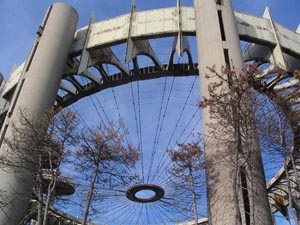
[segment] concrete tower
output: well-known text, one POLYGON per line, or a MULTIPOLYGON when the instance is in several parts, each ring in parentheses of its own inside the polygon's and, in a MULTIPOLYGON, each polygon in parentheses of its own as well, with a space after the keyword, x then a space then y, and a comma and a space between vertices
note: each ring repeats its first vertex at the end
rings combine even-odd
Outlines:
MULTIPOLYGON (((203 110, 203 124, 205 139, 205 149, 207 182, 209 225, 222 225, 226 224, 235 225, 241 224, 245 225, 252 224, 268 225, 272 224, 271 215, 268 203, 265 181, 260 152, 257 151, 251 155, 250 161, 255 162, 251 167, 246 167, 244 174, 248 183, 247 187, 247 199, 243 199, 241 186, 240 184, 239 190, 235 191, 235 182, 241 182, 241 174, 239 174, 235 180, 235 166, 239 163, 232 160, 237 149, 233 149, 225 140, 216 140, 216 137, 210 137, 214 130, 207 124, 212 124, 216 122, 210 117, 209 106, 203 110)), ((241 52, 239 36, 237 31, 236 22, 232 6, 231 0, 194 0, 195 15, 196 21, 196 33, 198 49, 199 66, 201 93, 203 97, 208 97, 208 86, 213 82, 218 81, 219 78, 206 78, 205 75, 211 73, 207 67, 211 67, 215 66, 217 73, 221 74, 221 67, 227 65, 232 69, 239 71, 243 68, 243 62, 241 52)), ((257 135, 251 135, 255 148, 259 149, 257 135)), ((233 130, 228 136, 234 136, 233 130)))
MULTIPOLYGON (((67 60, 69 52, 76 29, 78 18, 76 11, 68 5, 61 3, 57 3, 50 7, 38 32, 38 36, 26 63, 23 73, 16 90, 5 123, 2 128, 1 133, 2 140, 13 136, 12 132, 12 123, 18 127, 22 127, 18 119, 19 117, 20 109, 26 110, 26 114, 35 118, 42 114, 47 110, 51 109, 55 100, 60 82, 67 60)), ((10 202, 4 209, 0 211, 0 224, 11 225, 17 224, 27 210, 32 191, 33 181, 35 175, 33 171, 24 171, 24 169, 17 169, 12 168, 8 170, 0 170, 0 175, 1 179, 0 186, 0 190, 4 192, 5 198, 10 202), (24 184, 23 180, 29 181, 24 184)), ((10 154, 10 150, 5 142, 1 144, 0 155, 10 154)))

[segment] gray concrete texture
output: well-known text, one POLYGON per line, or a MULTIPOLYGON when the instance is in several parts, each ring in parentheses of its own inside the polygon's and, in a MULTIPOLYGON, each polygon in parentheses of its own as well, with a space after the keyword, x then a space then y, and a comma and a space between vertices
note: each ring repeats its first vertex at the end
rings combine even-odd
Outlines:
MULTIPOLYGON (((27 64, 23 73, 23 77, 20 81, 19 87, 21 87, 18 94, 16 90, 12 102, 9 116, 5 122, 8 126, 6 130, 2 131, 5 138, 13 137, 12 124, 18 127, 22 126, 18 120, 19 116, 20 110, 26 110, 26 115, 30 115, 33 118, 38 118, 46 111, 52 108, 67 60, 75 32, 78 19, 77 12, 69 6, 63 3, 55 3, 48 12, 39 30, 39 35, 31 53, 27 60, 27 64)), ((26 212, 28 207, 33 185, 34 171, 25 171, 21 169, 12 168, 9 172, 6 170, 0 170, 0 175, 1 179, 0 188, 4 192, 6 199, 10 200, 9 205, 0 211, 0 224, 11 225, 17 224, 26 212), (27 179, 26 183, 22 182, 27 179)), ((9 154, 9 149, 6 143, 2 142, 0 153, 2 155, 9 154)))
MULTIPOLYGON (((240 224, 246 225, 244 206, 241 187, 235 192, 236 182, 239 183, 240 177, 235 178, 236 166, 239 162, 235 162, 236 147, 229 144, 226 140, 227 134, 228 140, 234 138, 234 129, 226 134, 222 133, 218 134, 218 130, 214 129, 210 125, 217 123, 211 116, 209 110, 209 106, 203 110, 203 124, 205 144, 205 155, 207 182, 208 211, 209 225, 240 224), (215 137, 219 135, 220 139, 215 137), (238 211, 236 205, 239 205, 238 211), (241 216, 241 222, 238 220, 241 216)), ((214 82, 218 82, 220 78, 215 76, 212 78, 206 78, 206 74, 213 74, 207 67, 214 68, 218 74, 222 74, 221 68, 229 61, 231 69, 239 72, 243 67, 243 62, 241 53, 240 42, 233 10, 231 0, 221 0, 219 5, 215 0, 194 0, 194 4, 196 21, 196 34, 198 49, 200 84, 202 97, 209 97, 208 86, 214 82), (217 13, 221 14, 225 37, 222 37, 222 31, 220 19, 217 13), (227 61, 223 49, 227 49, 229 58, 227 61)), ((249 200, 253 215, 251 218, 251 224, 269 225, 272 224, 271 215, 268 203, 261 158, 259 150, 254 153, 249 161, 256 162, 245 169, 246 173, 249 178, 248 181, 249 186, 254 187, 249 189, 249 200)), ((251 135, 250 139, 255 143, 254 148, 260 148, 256 145, 258 140, 256 135, 251 135)))

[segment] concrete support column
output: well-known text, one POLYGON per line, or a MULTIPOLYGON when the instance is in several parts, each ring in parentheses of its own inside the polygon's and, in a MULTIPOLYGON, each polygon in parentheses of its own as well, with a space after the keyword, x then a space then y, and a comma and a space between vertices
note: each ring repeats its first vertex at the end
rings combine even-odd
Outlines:
MULTIPOLYGON (((78 19, 77 12, 71 7, 63 3, 56 3, 50 7, 44 19, 43 24, 39 27, 37 39, 29 56, 26 63, 22 78, 14 95, 6 121, 1 131, 2 137, 9 140, 13 135, 12 123, 18 127, 22 127, 19 121, 19 116, 20 110, 25 110, 26 114, 36 118, 52 107, 55 100, 64 69, 68 58, 69 52, 74 36, 78 19)), ((10 203, 0 211, 0 224, 13 225, 18 223, 26 211, 29 205, 29 200, 32 190, 35 175, 34 171, 27 171, 20 169, 9 168, 9 170, 0 170, 0 178, 1 176, 0 189, 10 203), (29 181, 24 183, 24 180, 29 181)), ((1 155, 9 154, 10 150, 6 143, 2 140, 0 152, 1 155)))
MULTIPOLYGON (((222 225, 226 224, 237 225, 241 224, 248 225, 250 223, 246 222, 244 205, 241 187, 235 183, 241 184, 241 173, 236 173, 239 163, 236 159, 235 155, 237 151, 236 147, 225 141, 234 138, 234 131, 225 134, 221 132, 219 135, 220 139, 216 138, 217 131, 217 121, 211 117, 208 106, 203 111, 203 124, 205 143, 205 153, 207 184, 208 211, 209 221, 209 225, 222 225), (210 125, 216 124, 214 128, 210 125)), ((228 65, 233 70, 240 71, 243 67, 243 63, 238 32, 232 6, 231 0, 194 0, 195 15, 196 21, 196 34, 198 49, 201 94, 203 98, 209 96, 208 86, 214 82, 218 82, 220 78, 206 78, 206 75, 212 73, 208 68, 214 67, 216 72, 220 75, 222 66, 228 65)), ((266 191, 259 147, 254 144, 255 152, 249 160, 250 163, 254 161, 253 165, 246 167, 244 173, 247 178, 249 196, 253 198, 253 191, 262 198, 260 200, 256 197, 249 201, 253 215, 256 214, 255 218, 251 218, 252 224, 269 225, 271 220, 266 191)), ((259 143, 256 135, 251 135, 255 143, 259 143)))

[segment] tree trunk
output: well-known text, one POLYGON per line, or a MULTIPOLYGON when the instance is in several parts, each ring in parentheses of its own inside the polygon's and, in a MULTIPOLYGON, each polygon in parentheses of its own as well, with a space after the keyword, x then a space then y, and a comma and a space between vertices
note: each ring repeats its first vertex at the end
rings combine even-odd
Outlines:
POLYGON ((233 190, 235 194, 234 199, 234 201, 236 212, 235 224, 237 225, 241 225, 242 223, 242 221, 240 207, 239 197, 240 193, 240 186, 238 180, 240 171, 239 168, 239 154, 237 150, 236 149, 235 164, 235 168, 233 182, 233 190))
POLYGON ((290 153, 290 158, 292 165, 296 181, 296 183, 299 189, 300 189, 300 181, 297 167, 295 163, 295 159, 292 153, 290 153))
POLYGON ((295 224, 299 225, 298 216, 294 211, 292 205, 293 205, 292 198, 292 188, 290 182, 290 178, 288 170, 288 163, 289 163, 286 159, 285 157, 285 161, 284 166, 287 182, 288 195, 289 209, 291 213, 294 220, 295 220, 295 224))
POLYGON ((37 195, 38 193, 37 212, 37 225, 42 225, 42 217, 43 195, 43 185, 42 168, 42 163, 41 156, 39 156, 39 162, 38 177, 38 181, 36 185, 37 185, 38 192, 37 195))
MULTIPOLYGON (((295 163, 295 161, 294 157, 292 153, 290 153, 290 159, 293 169, 297 188, 300 188, 300 183, 297 167, 295 163)), ((296 205, 295 212, 294 211, 295 215, 295 218, 297 218, 297 220, 295 220, 295 223, 298 225, 300 225, 300 214, 299 210, 296 205)))
MULTIPOLYGON (((44 210, 43 225, 47 225, 47 223, 48 213, 51 201, 53 195, 53 191, 54 191, 56 186, 58 174, 58 170, 57 168, 55 172, 53 167, 52 156, 51 152, 49 152, 49 162, 51 174, 51 181, 47 189, 47 195, 46 202, 44 210)), ((59 167, 60 162, 61 158, 60 158, 57 166, 59 167)))
POLYGON ((48 213, 52 197, 52 194, 54 190, 56 185, 57 177, 52 175, 52 179, 48 187, 47 193, 47 197, 45 206, 44 210, 43 225, 47 225, 47 223, 48 213))
POLYGON ((94 170, 94 171, 91 182, 89 191, 87 196, 85 210, 83 216, 83 225, 86 225, 87 223, 87 218, 89 214, 89 211, 92 200, 94 189, 95 184, 98 172, 99 166, 99 164, 97 164, 94 170))
MULTIPOLYGON (((241 118, 240 117, 241 107, 240 103, 236 107, 232 107, 233 122, 232 120, 234 131, 236 144, 235 149, 234 148, 235 153, 234 170, 233 186, 233 190, 235 194, 234 198, 234 202, 236 211, 235 225, 241 225, 242 223, 241 213, 240 206, 239 198, 240 194, 240 187, 238 179, 239 179, 240 175, 240 155, 243 151, 241 135, 241 127, 240 122, 241 118)), ((229 78, 229 86, 231 82, 229 78)), ((240 99, 236 99, 238 100, 239 103, 240 99)))
POLYGON ((62 143, 60 149, 58 161, 56 167, 58 168, 54 169, 53 167, 53 163, 52 158, 53 160, 53 155, 51 154, 51 150, 50 148, 49 157, 49 162, 52 179, 48 186, 46 203, 45 205, 44 212, 43 225, 47 225, 47 221, 49 208, 53 197, 53 193, 56 187, 57 180, 59 173, 59 169, 58 169, 61 163, 63 151, 64 149, 64 144, 66 140, 65 137, 62 141, 62 143))
POLYGON ((195 189, 194 178, 192 174, 192 170, 190 166, 189 168, 189 177, 191 189, 192 195, 193 205, 194 213, 195 225, 198 225, 198 214, 197 205, 196 196, 195 189))

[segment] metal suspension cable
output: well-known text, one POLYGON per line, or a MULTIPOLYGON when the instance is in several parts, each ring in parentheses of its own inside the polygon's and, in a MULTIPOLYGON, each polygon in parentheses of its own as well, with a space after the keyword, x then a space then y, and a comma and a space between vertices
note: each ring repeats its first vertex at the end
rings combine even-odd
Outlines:
POLYGON ((105 214, 106 216, 110 217, 114 216, 118 216, 118 213, 122 212, 121 211, 126 209, 127 207, 128 209, 128 203, 124 201, 120 203, 117 204, 119 205, 114 205, 113 208, 106 204, 105 205, 101 203, 99 205, 101 206, 102 210, 105 214))
POLYGON ((194 112, 191 118, 185 127, 182 131, 174 144, 172 148, 176 147, 175 146, 178 142, 182 136, 183 136, 187 129, 190 125, 193 120, 198 112, 200 112, 200 108, 198 106, 195 112, 194 112))
POLYGON ((146 212, 147 224, 150 225, 151 225, 150 222, 149 214, 148 209, 148 204, 145 204, 146 212))
MULTIPOLYGON (((124 200, 124 201, 116 205, 112 208, 111 207, 107 207, 107 205, 101 205, 104 207, 101 207, 109 212, 105 212, 105 215, 111 218, 117 218, 121 215, 119 214, 126 211, 127 213, 128 218, 129 216, 134 214, 135 210, 138 206, 137 205, 133 205, 134 207, 128 207, 128 202, 124 200), (130 208, 129 210, 127 209, 130 208)), ((130 205, 132 206, 132 204, 130 205)), ((127 221, 127 218, 126 219, 127 221)))
POLYGON ((153 220, 151 220, 157 224, 159 224, 159 221, 155 221, 155 219, 165 218, 166 217, 162 217, 161 213, 160 215, 160 210, 158 210, 156 206, 157 202, 153 202, 155 203, 149 205, 149 211, 152 212, 152 216, 153 220))
MULTIPOLYGON (((138 110, 139 124, 139 128, 140 140, 141 148, 141 152, 143 152, 143 140, 142 129, 141 116, 141 112, 140 95, 140 90, 139 81, 137 81, 138 98, 138 110)), ((141 162, 142 164, 142 178, 144 184, 145 182, 144 165, 144 159, 143 157, 141 162)))
POLYGON ((186 107, 187 103, 189 99, 195 84, 195 82, 197 78, 196 76, 193 81, 192 86, 190 89, 185 101, 185 102, 181 111, 177 120, 176 124, 170 137, 167 145, 165 149, 168 147, 174 135, 180 121, 182 117, 184 111, 186 107))
POLYGON ((89 130, 90 130, 90 128, 83 118, 80 114, 79 112, 74 105, 71 106, 74 108, 75 112, 76 112, 78 113, 78 117, 82 124, 89 130))
POLYGON ((161 113, 162 115, 163 101, 165 96, 167 81, 167 79, 169 78, 165 77, 164 87, 163 89, 163 93, 162 95, 160 108, 159 113, 157 125, 156 130, 154 142, 153 147, 154 145, 154 150, 156 145, 157 144, 159 135, 158 136, 159 127, 162 127, 158 125, 160 125, 161 113))
POLYGON ((172 82, 171 86, 167 100, 166 106, 164 111, 163 116, 161 123, 161 126, 160 126, 157 140, 151 155, 150 166, 148 173, 147 182, 148 184, 149 182, 149 181, 151 174, 153 163, 154 157, 156 153, 159 140, 162 129, 166 116, 167 109, 169 104, 171 94, 174 86, 175 78, 174 76, 172 82))
POLYGON ((194 131, 199 123, 200 123, 202 118, 199 118, 198 120, 193 127, 193 128, 189 134, 186 138, 183 143, 186 143, 189 138, 194 132, 194 131))
MULTIPOLYGON (((170 137, 166 146, 164 149, 167 149, 175 133, 176 129, 177 128, 180 121, 182 117, 184 111, 186 107, 188 101, 193 90, 197 77, 195 77, 193 81, 190 89, 183 106, 178 118, 175 126, 170 137)), ((162 169, 163 159, 165 159, 167 154, 166 151, 163 151, 159 165, 155 168, 157 168, 154 174, 154 177, 156 173, 157 175, 158 168, 161 169, 162 169)), ((168 162, 165 166, 164 168, 168 168, 171 163, 172 162, 168 162)), ((159 174, 158 176, 160 176, 159 174)))
POLYGON ((173 215, 173 212, 169 210, 171 209, 163 204, 160 204, 160 202, 158 202, 154 205, 157 207, 155 207, 157 211, 161 214, 162 214, 161 218, 168 218, 168 220, 172 221, 172 219, 169 214, 173 215))
MULTIPOLYGON (((163 120, 161 125, 160 123, 161 119, 161 115, 163 107, 163 103, 166 90, 167 78, 167 76, 165 79, 163 91, 159 113, 156 129, 155 137, 153 145, 153 150, 151 155, 150 166, 148 173, 147 179, 147 183, 149 183, 150 174, 151 174, 152 167, 158 144, 160 133, 162 128, 163 120)), ((167 105, 166 108, 168 105, 169 99, 168 97, 167 105)), ((169 95, 170 97, 170 94, 169 95)))
POLYGON ((155 184, 163 187, 172 187, 173 185, 173 183, 168 179, 166 179, 165 175, 167 174, 162 173, 161 173, 162 175, 158 176, 163 178, 161 179, 155 179, 154 182, 155 184))
MULTIPOLYGON (((133 88, 132 83, 130 83, 131 89, 132 102, 133 104, 134 116, 136 129, 136 133, 138 138, 138 140, 140 136, 138 126, 138 122, 136 108, 135 98, 133 92, 133 88)), ((141 146, 140 147, 140 142, 138 142, 139 150, 141 146)))
MULTIPOLYGON (((136 214, 138 206, 137 204, 134 204, 133 208, 132 206, 131 209, 124 219, 124 221, 128 221, 128 224, 132 224, 134 223, 133 219, 134 221, 134 215, 136 214)), ((128 202, 127 203, 128 205, 128 202)))
POLYGON ((142 204, 139 212, 138 211, 138 215, 137 220, 135 224, 138 224, 139 220, 141 217, 144 205, 145 204, 142 204))
POLYGON ((93 105, 96 110, 99 117, 103 125, 105 126, 105 123, 102 117, 100 112, 99 111, 99 110, 94 101, 91 95, 90 98, 90 99, 93 105))
MULTIPOLYGON (((133 88, 132 83, 130 83, 131 87, 131 93, 133 105, 134 113, 134 117, 135 121, 136 131, 138 139, 138 149, 140 153, 141 161, 142 172, 143 184, 144 182, 144 166, 143 161, 144 161, 143 157, 142 140, 142 139, 139 127, 137 116, 136 106, 135 99, 133 92, 133 88)), ((139 96, 139 91, 138 94, 139 96)))
POLYGON ((95 95, 95 96, 97 103, 100 107, 104 115, 108 122, 109 120, 110 122, 109 118, 106 113, 103 106, 102 105, 97 95, 95 95))
MULTIPOLYGON (((122 190, 114 188, 107 188, 106 186, 106 188, 102 186, 96 184, 95 187, 100 190, 115 192, 118 192, 123 193, 124 197, 126 192, 125 190, 122 190)), ((85 188, 91 186, 88 184, 84 184, 81 180, 79 183, 79 181, 77 182, 73 182, 71 183, 79 187, 83 187, 85 188)), ((75 169, 74 172, 76 172, 75 169)))
MULTIPOLYGON (((197 108, 195 112, 193 114, 189 121, 183 130, 174 144, 173 149, 175 146, 177 142, 178 144, 178 141, 183 135, 185 133, 187 129, 190 125, 193 120, 198 112, 200 112, 200 108, 197 108)), ((159 165, 156 169, 154 173, 154 174, 158 174, 158 171, 162 170, 163 163, 162 162, 167 158, 167 154, 164 154, 160 159, 160 161, 158 165, 159 165)), ((164 168, 167 168, 169 167, 169 164, 166 164, 164 168)), ((161 177, 160 175, 159 177, 161 177)))
MULTIPOLYGON (((136 131, 139 142, 139 146, 143 147, 142 146, 143 139, 142 132, 141 100, 139 82, 137 83, 138 91, 138 105, 136 101, 136 97, 134 95, 133 87, 131 83, 131 91, 133 106, 136 131), (137 110, 137 106, 138 108, 138 113, 137 110)), ((155 138, 153 144, 157 150, 160 137, 166 116, 167 109, 171 93, 170 91, 169 98, 164 111, 163 108, 163 103, 165 95, 164 93, 162 98, 159 113, 158 121, 156 127, 155 138), (162 114, 164 115, 162 118, 162 114)), ((128 204, 128 200, 126 198, 123 202, 119 202, 118 206, 114 207, 111 211, 109 211, 111 215, 118 215, 118 211, 127 211, 126 216, 128 215, 125 221, 128 221, 128 219, 135 220, 134 218, 130 216, 135 214, 137 207, 137 203, 131 203, 130 211, 131 213, 127 210, 125 205, 128 204)), ((149 224, 155 220, 154 217, 161 218, 165 218, 170 216, 172 214, 166 216, 162 215, 159 217, 160 213, 168 213, 166 212, 161 212, 153 205, 158 204, 158 202, 153 204, 146 205, 146 210, 148 214, 147 217, 147 221, 149 224), (158 210, 152 213, 152 207, 158 210)), ((96 98, 98 105, 94 103, 96 102, 91 98, 93 105, 97 111, 99 115, 103 112, 107 120, 108 120, 107 114, 105 112, 98 98, 96 98)), ((187 129, 190 126, 195 116, 194 114, 188 123, 188 124, 181 133, 178 140, 186 133, 187 129)), ((118 103, 116 95, 112 87, 113 96, 114 94, 114 99, 118 113, 119 118, 121 118, 120 109, 118 103)), ((154 164, 152 158, 150 168, 150 171, 154 165, 154 164)), ((161 180, 160 184, 164 185, 168 182, 161 180)), ((104 194, 104 197, 109 197, 114 194, 104 194)), ((82 118, 83 124, 87 127, 89 127, 82 118)), ((154 159, 156 152, 152 152, 153 156, 154 159)), ((103 113, 102 118, 99 116, 103 123, 103 113)), ((150 172, 149 172, 148 176, 150 176, 150 172)), ((143 178, 145 177, 143 174, 143 178)))
MULTIPOLYGON (((115 94, 113 86, 111 89, 113 94, 114 100, 117 108, 119 120, 121 120, 121 116, 117 100, 115 94)), ((124 126, 123 128, 123 132, 125 136, 125 140, 126 140, 128 147, 129 145, 128 136, 126 132, 124 126)), ((107 74, 110 74, 108 67, 107 63, 106 65, 105 63, 106 67, 106 70, 107 74)))
MULTIPOLYGON (((112 91, 113 96, 117 110, 119 119, 121 122, 122 117, 121 119, 121 116, 118 104, 114 90, 113 86, 111 89, 112 91)), ((129 145, 128 136, 126 131, 124 127, 123 128, 123 132, 125 136, 125 140, 126 140, 128 147, 129 145)))
MULTIPOLYGON (((99 110, 91 96, 90 97, 91 101, 99 116, 101 120, 104 125, 105 126, 106 126, 99 110)), ((90 131, 90 128, 84 119, 79 113, 78 115, 79 119, 85 127, 87 127, 90 131)), ((118 110, 119 116, 120 118, 120 113, 118 105, 115 94, 114 95, 114 91, 113 93, 116 105, 118 110)), ((128 145, 129 145, 128 142, 127 137, 126 135, 126 140, 128 145)), ((76 110, 75 106, 72 105, 72 107, 76 110)), ((125 133, 125 131, 123 128, 123 132, 125 133)), ((105 112, 103 108, 104 114, 105 112)))
POLYGON ((159 132, 158 137, 155 148, 156 150, 159 140, 163 125, 164 125, 164 123, 166 116, 167 109, 170 101, 171 93, 172 93, 175 81, 175 77, 174 76, 172 82, 171 86, 167 100, 166 106, 163 114, 163 117, 160 128, 159 127, 159 132))

